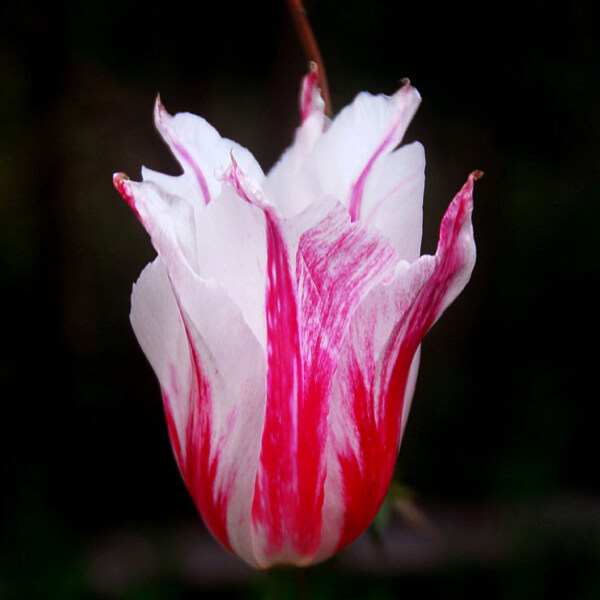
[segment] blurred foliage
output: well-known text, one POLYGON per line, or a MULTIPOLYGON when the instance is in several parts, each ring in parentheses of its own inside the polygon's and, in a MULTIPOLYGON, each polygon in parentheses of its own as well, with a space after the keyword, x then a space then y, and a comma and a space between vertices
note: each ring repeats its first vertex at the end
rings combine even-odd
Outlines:
MULTIPOLYGON (((0 35, 0 262, 5 319, 0 378, 2 392, 3 523, 0 545, 0 598, 165 600, 195 598, 404 598, 597 598, 600 593, 600 548, 597 507, 600 500, 597 461, 598 405, 594 391, 599 259, 598 211, 600 154, 598 7, 589 0, 554 2, 531 0, 487 6, 471 3, 400 5, 392 0, 306 2, 328 70, 334 106, 339 111, 359 90, 392 93, 401 78, 408 75, 425 99, 407 137, 423 141, 428 156, 423 247, 432 253, 442 212, 471 169, 480 168, 487 174, 476 186, 475 226, 479 257, 471 284, 426 339, 417 390, 398 465, 397 480, 415 492, 407 496, 428 519, 428 507, 520 507, 501 522, 508 549, 482 562, 473 555, 420 563, 412 569, 394 569, 411 554, 381 558, 381 570, 348 568, 347 554, 304 572, 253 573, 243 568, 218 588, 194 579, 175 564, 182 523, 199 522, 172 460, 156 381, 128 328, 130 285, 154 254, 146 235, 111 187, 111 173, 123 169, 136 179, 142 164, 171 173, 178 168, 151 127, 152 104, 158 90, 170 111, 188 110, 203 115, 223 133, 249 147, 267 169, 290 142, 297 119, 296 94, 305 64, 283 1, 217 3, 209 8, 179 2, 157 5, 115 0, 46 3, 8 1, 1 6, 0 35), (94 560, 106 539, 110 558, 114 532, 148 532, 149 547, 125 535, 134 562, 106 566, 102 582, 94 578, 94 560), (560 506, 574 495, 590 503, 538 514, 538 502, 560 506), (128 567, 141 575, 127 579, 128 567)), ((375 522, 383 550, 392 527, 409 528, 397 512, 390 511, 375 522)), ((198 555, 225 565, 226 557, 209 539, 210 555, 198 555)), ((492 552, 499 538, 485 538, 492 552)))

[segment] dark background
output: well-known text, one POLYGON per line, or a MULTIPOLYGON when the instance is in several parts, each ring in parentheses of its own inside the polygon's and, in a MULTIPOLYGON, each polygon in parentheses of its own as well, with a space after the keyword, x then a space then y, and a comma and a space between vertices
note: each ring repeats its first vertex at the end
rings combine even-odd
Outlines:
POLYGON ((286 570, 267 577, 227 555, 205 531, 184 488, 170 450, 157 383, 128 326, 130 286, 154 253, 146 234, 112 187, 111 173, 123 170, 136 180, 142 164, 174 174, 178 168, 152 127, 152 107, 157 91, 170 112, 188 110, 206 117, 223 134, 251 148, 266 171, 290 142, 297 122, 297 91, 306 64, 283 1, 143 4, 125 0, 87 0, 77 3, 3 2, 0 23, 0 267, 3 304, 1 387, 3 520, 0 543, 0 598, 88 599, 291 598, 303 590, 308 598, 391 598, 590 599, 600 598, 600 490, 598 468, 597 318, 599 265, 598 216, 600 155, 598 7, 592 0, 553 2, 541 0, 488 4, 334 0, 306 2, 328 71, 335 111, 361 91, 392 93, 407 75, 424 98, 407 138, 422 140, 428 157, 423 251, 434 252, 441 215, 472 169, 482 169, 486 176, 477 183, 474 218, 479 260, 470 284, 424 341, 422 365, 412 413, 398 461, 397 480, 406 487, 377 544, 368 534, 331 561, 298 576, 286 570))

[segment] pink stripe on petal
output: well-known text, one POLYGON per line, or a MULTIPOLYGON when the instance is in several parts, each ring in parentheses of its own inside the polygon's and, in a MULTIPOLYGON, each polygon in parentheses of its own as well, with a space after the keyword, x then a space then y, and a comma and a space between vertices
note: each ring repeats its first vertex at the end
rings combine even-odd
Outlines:
POLYGON ((193 378, 188 399, 189 407, 183 440, 178 435, 171 408, 173 402, 181 402, 181 399, 170 398, 163 389, 163 398, 169 434, 180 471, 188 489, 206 525, 213 535, 218 540, 229 550, 233 552, 227 529, 227 515, 229 494, 231 482, 217 486, 216 480, 221 449, 225 440, 221 438, 216 448, 212 448, 214 440, 211 391, 209 381, 202 368, 201 362, 189 321, 182 310, 181 312, 185 325, 192 358, 193 378))
POLYGON ((292 561, 296 553, 301 555, 312 552, 318 530, 300 520, 301 505, 298 491, 299 485, 299 446, 298 441, 299 419, 298 397, 302 384, 302 362, 300 351, 295 287, 291 278, 287 251, 278 225, 267 211, 266 215, 267 249, 267 279, 266 302, 267 334, 267 392, 266 411, 259 466, 256 479, 255 494, 252 509, 253 526, 257 537, 263 541, 263 546, 259 551, 267 560, 292 561))
POLYGON ((230 153, 230 164, 226 171, 221 175, 221 179, 232 187, 240 198, 246 202, 255 206, 275 216, 277 212, 275 208, 269 204, 262 188, 251 178, 244 173, 239 166, 236 160, 232 149, 230 153))
POLYGON ((306 346, 305 352, 309 358, 307 365, 314 370, 325 370, 329 390, 330 378, 336 368, 342 345, 346 338, 348 322, 364 296, 375 286, 392 275, 398 257, 393 246, 373 229, 367 230, 349 221, 347 212, 339 204, 321 222, 301 236, 297 258, 299 272, 302 266, 316 292, 304 298, 301 313, 304 320, 303 342, 306 346))
POLYGON ((252 565, 257 566, 252 543, 251 512, 264 418, 266 392, 265 357, 262 348, 244 321, 241 314, 224 290, 213 281, 194 277, 182 262, 172 262, 169 272, 180 309, 190 358, 189 383, 180 389, 190 389, 187 411, 177 410, 177 427, 183 440, 182 453, 185 457, 182 473, 191 494, 209 528, 221 542, 252 565))
POLYGON ((377 159, 385 153, 393 150, 400 142, 402 138, 416 107, 409 103, 409 96, 416 93, 411 86, 409 81, 405 79, 403 87, 389 101, 397 101, 399 110, 395 116, 386 135, 374 152, 363 169, 360 175, 352 186, 348 202, 348 208, 353 221, 359 220, 361 216, 361 206, 365 185, 370 172, 377 159))
POLYGON ((252 526, 256 561, 265 567, 276 562, 295 562, 316 542, 303 539, 303 532, 315 532, 314 528, 304 528, 300 518, 299 483, 298 467, 299 394, 302 378, 302 359, 300 352, 296 291, 291 274, 289 257, 274 208, 269 206, 260 187, 243 173, 231 152, 231 163, 221 178, 232 187, 241 199, 262 209, 265 216, 266 246, 267 251, 265 308, 266 318, 267 390, 265 418, 252 507, 252 526))
POLYGON ((192 171, 200 188, 204 201, 205 205, 209 204, 211 198, 206 179, 200 167, 183 145, 173 138, 169 129, 166 124, 166 121, 173 118, 166 110, 162 104, 159 94, 157 96, 154 109, 154 116, 156 125, 162 135, 172 149, 178 159, 183 165, 187 165, 192 171))
POLYGON ((371 157, 358 179, 353 185, 350 193, 349 206, 349 210, 352 220, 355 221, 359 219, 361 215, 360 214, 361 203, 366 182, 366 180, 377 158, 383 154, 390 144, 390 142, 393 138, 393 130, 386 137, 371 157))
POLYGON ((199 185, 204 201, 205 205, 209 204, 211 200, 210 194, 206 180, 202 171, 186 149, 178 143, 172 142, 173 148, 184 163, 188 165, 192 170, 199 185))
MULTIPOLYGON (((471 219, 473 204, 473 183, 484 175, 480 170, 469 174, 468 180, 450 204, 442 220, 437 251, 434 257, 435 263, 433 274, 425 283, 417 303, 413 308, 410 330, 414 333, 413 337, 423 336, 445 309, 456 297, 460 293, 470 277, 475 261, 475 249, 471 219)), ((414 350, 420 342, 418 339, 414 345, 414 350)), ((431 257, 424 256, 425 260, 431 257)))
MULTIPOLYGON (((256 430, 251 416, 243 413, 249 405, 258 410, 256 424, 262 423, 262 416, 253 393, 252 381, 244 379, 245 383, 240 386, 248 395, 245 407, 232 407, 223 379, 235 388, 236 384, 228 373, 214 345, 209 348, 206 343, 215 337, 204 322, 185 309, 189 304, 190 292, 194 298, 203 300, 203 306, 226 329, 233 320, 242 318, 227 308, 227 296, 212 284, 204 284, 201 279, 194 283, 186 274, 185 264, 172 261, 169 276, 175 308, 180 319, 184 344, 180 352, 172 351, 170 364, 159 370, 169 433, 177 462, 186 485, 209 530, 227 548, 242 556, 251 564, 255 564, 249 546, 250 536, 249 517, 253 476, 246 487, 243 480, 252 469, 252 434, 248 433, 240 440, 240 431, 246 424, 252 432, 256 430), (248 523, 239 517, 244 507, 240 504, 247 504, 248 523), (237 496, 241 493, 248 499, 246 503, 237 496)), ((156 314, 144 303, 143 288, 138 287, 135 324, 140 328, 140 319, 150 319, 156 314)), ((237 370, 240 378, 248 377, 246 364, 240 364, 237 370)), ((258 442, 261 434, 256 433, 256 460, 258 460, 258 442)), ((234 327, 239 336, 244 334, 234 327)), ((164 335, 158 327, 159 337, 164 335)))
POLYGON ((331 386, 350 317, 368 291, 392 273, 397 259, 394 248, 378 234, 351 224, 346 210, 337 203, 333 211, 301 236, 296 257, 298 285, 294 286, 290 273, 287 251, 276 220, 267 212, 268 283, 266 304, 268 341, 267 409, 253 509, 253 520, 258 539, 265 540, 263 562, 307 562, 318 552, 321 542, 322 511, 326 470, 327 419, 331 386), (297 307, 297 296, 300 301, 300 314, 297 307))
MULTIPOLYGON (((351 364, 347 367, 349 411, 353 418, 356 438, 356 451, 349 448, 338 456, 343 486, 343 497, 345 504, 344 520, 336 552, 351 542, 363 532, 375 516, 382 502, 390 482, 397 453, 397 442, 390 444, 389 428, 376 417, 374 410, 372 379, 365 380, 355 356, 351 356, 351 364)), ((389 418, 395 418, 392 413, 389 418)))
POLYGON ((299 414, 307 421, 300 428, 302 454, 301 461, 307 465, 318 465, 318 470, 313 473, 319 485, 319 494, 315 498, 315 510, 319 509, 321 516, 324 497, 324 477, 326 468, 327 418, 329 414, 332 382, 339 363, 341 350, 348 334, 348 325, 361 301, 369 291, 390 275, 397 261, 395 249, 374 230, 366 230, 350 222, 347 211, 338 204, 328 216, 301 237, 297 257, 297 274, 301 291, 301 338, 305 363, 304 380, 303 409, 299 414))
MULTIPOLYGON (((335 422, 332 426, 332 456, 329 461, 338 462, 344 507, 344 516, 336 547, 330 551, 337 551, 344 547, 362 533, 375 516, 386 494, 394 469, 400 435, 400 426, 405 394, 398 392, 392 394, 378 393, 378 370, 375 336, 382 310, 393 310, 391 305, 386 305, 382 299, 380 286, 358 311, 339 365, 336 384, 335 422)), ((399 290, 395 287, 388 291, 393 298, 399 290)), ((327 502, 339 502, 335 498, 327 502)))

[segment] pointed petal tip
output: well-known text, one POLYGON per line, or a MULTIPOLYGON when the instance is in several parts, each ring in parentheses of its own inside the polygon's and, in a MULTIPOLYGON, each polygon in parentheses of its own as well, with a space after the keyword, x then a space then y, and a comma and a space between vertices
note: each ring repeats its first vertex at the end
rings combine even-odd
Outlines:
POLYGON ((127 196, 130 196, 127 184, 130 180, 127 174, 121 172, 117 172, 113 174, 113 184, 116 190, 127 200, 127 196))
POLYGON ((121 172, 113 173, 113 184, 115 188, 133 211, 137 218, 140 219, 140 216, 136 206, 135 199, 132 187, 136 185, 136 182, 132 181, 125 173, 121 172))
POLYGON ((461 190, 457 195, 456 200, 461 202, 465 202, 472 206, 473 200, 473 191, 475 182, 479 181, 484 175, 484 172, 480 170, 473 170, 469 175, 466 181, 461 190))
POLYGON ((160 93, 157 93, 154 106, 154 119, 155 125, 159 130, 164 127, 164 122, 171 116, 165 108, 162 102, 161 98, 160 93))
POLYGON ((410 79, 407 77, 403 77, 400 81, 400 87, 397 91, 393 96, 395 97, 404 99, 404 96, 413 96, 415 101, 420 104, 421 100, 421 96, 419 92, 416 88, 412 86, 410 79))
POLYGON ((260 185, 246 174, 240 167, 234 156, 233 148, 230 149, 230 163, 228 167, 217 174, 218 178, 232 188, 241 199, 250 204, 256 206, 262 210, 276 216, 278 211, 268 202, 260 185))
POLYGON ((438 251, 445 251, 453 245, 458 238, 461 231, 465 231, 470 239, 470 244, 474 246, 473 233, 471 218, 473 210, 473 193, 474 183, 483 176, 483 171, 477 170, 470 173, 467 180, 451 202, 442 220, 438 245, 438 251))
POLYGON ((321 90, 319 85, 320 81, 320 75, 317 63, 311 60, 308 65, 308 72, 302 80, 300 96, 300 110, 301 122, 304 122, 315 110, 324 111, 324 103, 321 90))
POLYGON ((252 204, 252 200, 245 189, 245 175, 241 169, 234 155, 233 148, 230 148, 230 164, 225 168, 219 169, 216 174, 219 180, 233 188, 240 198, 249 203, 252 204))

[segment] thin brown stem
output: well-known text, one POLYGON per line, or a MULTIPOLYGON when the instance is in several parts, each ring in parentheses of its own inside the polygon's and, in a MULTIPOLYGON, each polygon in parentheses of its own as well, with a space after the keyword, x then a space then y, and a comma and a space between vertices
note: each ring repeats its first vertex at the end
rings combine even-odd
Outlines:
POLYGON ((314 35, 312 29, 308 20, 308 16, 303 4, 302 0, 286 0, 294 21, 295 28, 303 47, 304 52, 309 62, 313 62, 317 65, 319 76, 319 83, 325 107, 325 114, 332 116, 331 103, 324 64, 314 35))

